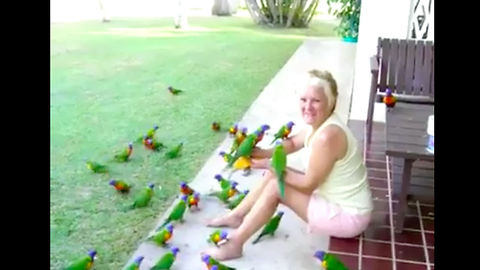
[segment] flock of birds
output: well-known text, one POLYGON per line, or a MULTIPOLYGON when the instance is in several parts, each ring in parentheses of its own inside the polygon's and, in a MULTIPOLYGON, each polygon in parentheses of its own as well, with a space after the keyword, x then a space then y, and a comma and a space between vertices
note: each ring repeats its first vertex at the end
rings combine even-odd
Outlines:
MULTIPOLYGON (((193 211, 199 211, 200 194, 183 181, 179 184, 180 198, 161 225, 145 239, 163 247, 170 247, 168 251, 149 269, 154 270, 170 270, 180 249, 174 246, 169 246, 168 242, 172 239, 174 228, 173 223, 178 222, 183 223, 186 210, 193 211)), ((234 138, 229 152, 222 151, 218 153, 227 164, 224 170, 231 169, 229 179, 235 171, 243 170, 245 174, 249 174, 251 167, 251 155, 254 148, 263 138, 265 133, 270 127, 264 124, 249 135, 246 128, 239 129, 238 124, 234 124, 228 130, 229 135, 234 138)), ((286 153, 280 141, 286 139, 290 135, 294 123, 290 121, 284 125, 274 134, 274 138, 271 144, 276 142, 271 161, 271 165, 277 175, 281 196, 284 196, 284 176, 286 168, 286 153)), ((207 194, 207 196, 215 196, 229 209, 233 209, 238 206, 250 190, 241 191, 237 189, 238 182, 226 179, 220 173, 214 176, 218 183, 220 190, 207 194)), ((317 250, 314 255, 327 270, 343 270, 347 269, 339 259, 332 254, 317 250)), ((148 150, 158 151, 166 147, 154 137, 159 126, 156 125, 145 134, 139 137, 135 142, 140 143, 148 150)), ((147 206, 151 200, 154 192, 154 184, 150 183, 139 192, 132 203, 124 209, 133 209, 147 206)), ((95 261, 97 252, 91 249, 88 254, 73 262, 66 270, 88 270, 92 268, 95 261)), ((260 242, 261 238, 268 235, 273 236, 279 225, 283 215, 283 211, 278 211, 263 228, 261 232, 252 244, 260 242)), ((236 269, 219 262, 207 254, 203 254, 201 259, 209 270, 232 270, 236 269)), ((228 241, 228 231, 216 229, 209 235, 207 241, 213 245, 218 246, 228 241)), ((113 156, 117 162, 128 162, 133 152, 133 143, 129 143, 127 148, 113 156)), ((131 185, 121 180, 111 179, 108 184, 112 186, 120 193, 129 193, 131 185)), ((107 166, 93 161, 86 161, 87 168, 95 173, 103 173, 108 172, 107 166)), ((180 143, 164 153, 166 157, 172 159, 178 157, 184 144, 180 143)), ((143 256, 139 256, 123 269, 128 270, 138 270, 144 258, 143 256)), ((175 96, 185 91, 168 86, 168 91, 175 96)), ((221 130, 219 122, 212 122, 211 129, 217 132, 221 130)))

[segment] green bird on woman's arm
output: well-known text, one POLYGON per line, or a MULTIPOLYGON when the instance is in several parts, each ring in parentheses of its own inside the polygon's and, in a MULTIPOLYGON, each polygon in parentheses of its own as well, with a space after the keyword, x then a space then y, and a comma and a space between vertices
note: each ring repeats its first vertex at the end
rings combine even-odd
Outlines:
POLYGON ((287 155, 282 143, 278 141, 277 141, 276 145, 274 149, 271 162, 271 166, 274 170, 275 174, 276 174, 281 197, 285 199, 285 179, 287 160, 287 155))

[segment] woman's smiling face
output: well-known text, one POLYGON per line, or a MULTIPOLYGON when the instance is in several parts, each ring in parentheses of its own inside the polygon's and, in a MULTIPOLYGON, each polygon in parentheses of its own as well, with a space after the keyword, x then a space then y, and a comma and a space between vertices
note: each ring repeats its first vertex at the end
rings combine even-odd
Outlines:
POLYGON ((316 127, 320 126, 324 121, 325 119, 329 117, 331 113, 330 111, 327 97, 324 92, 324 88, 314 84, 309 84, 304 90, 299 93, 299 101, 300 109, 302 117, 306 124, 316 127))

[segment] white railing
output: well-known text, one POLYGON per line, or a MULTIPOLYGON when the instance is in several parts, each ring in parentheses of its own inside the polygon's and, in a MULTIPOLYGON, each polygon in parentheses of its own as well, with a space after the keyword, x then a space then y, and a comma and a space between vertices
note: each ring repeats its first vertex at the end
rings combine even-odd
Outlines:
POLYGON ((434 40, 434 0, 412 0, 411 4, 411 8, 409 22, 408 38, 413 39, 419 39, 434 40))

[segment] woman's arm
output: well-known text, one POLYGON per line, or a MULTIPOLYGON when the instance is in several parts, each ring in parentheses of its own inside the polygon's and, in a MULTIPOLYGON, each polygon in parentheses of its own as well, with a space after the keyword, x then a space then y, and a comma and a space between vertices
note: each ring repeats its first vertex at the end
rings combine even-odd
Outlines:
MULTIPOLYGON (((297 151, 301 149, 304 145, 304 141, 306 133, 306 129, 303 129, 302 131, 288 139, 283 141, 282 143, 287 154, 289 154, 297 151)), ((264 149, 260 149, 262 148, 255 147, 252 152, 252 158, 259 159, 267 158, 271 158, 273 151, 274 148, 264 149)))
MULTIPOLYGON (((251 167, 259 169, 268 169, 270 165, 270 160, 268 159, 272 156, 274 148, 264 149, 259 148, 255 147, 252 152, 252 158, 251 163, 252 163, 251 167)), ((302 131, 288 139, 283 141, 282 143, 287 154, 295 152, 299 150, 304 146, 304 142, 306 133, 306 129, 302 130, 302 131)))
POLYGON ((332 125, 327 127, 313 139, 311 156, 310 156, 308 169, 305 174, 298 173, 292 170, 287 170, 285 180, 286 184, 291 186, 300 191, 307 194, 311 194, 329 175, 336 161, 340 159, 345 155, 347 148, 347 140, 345 134, 341 128, 332 125))

